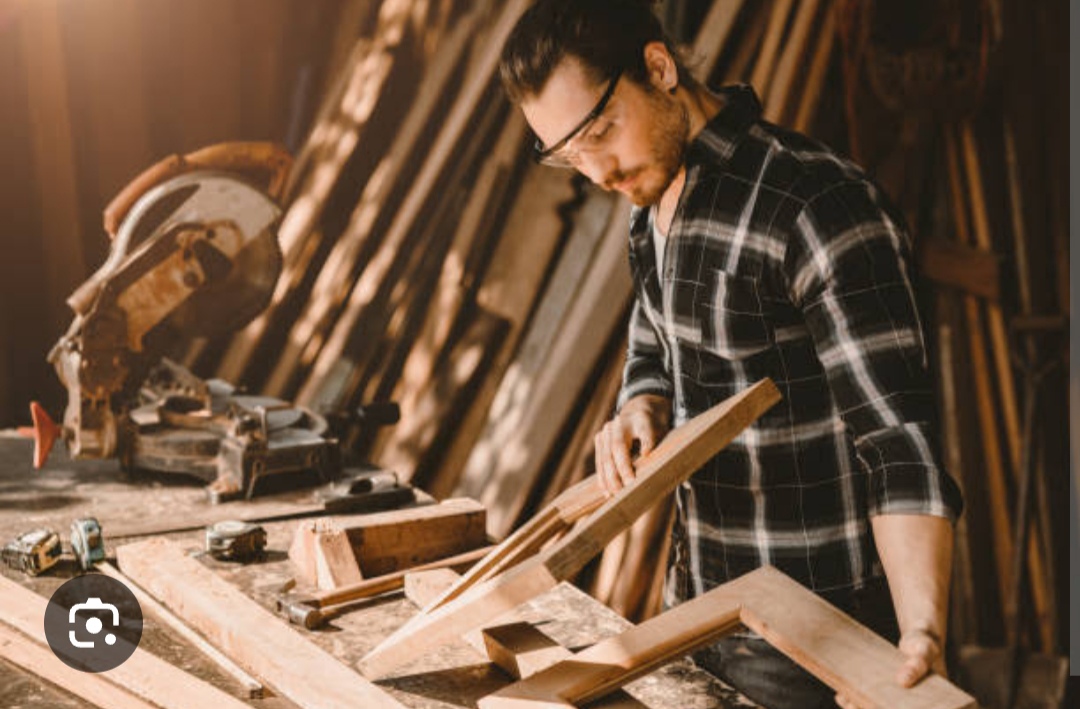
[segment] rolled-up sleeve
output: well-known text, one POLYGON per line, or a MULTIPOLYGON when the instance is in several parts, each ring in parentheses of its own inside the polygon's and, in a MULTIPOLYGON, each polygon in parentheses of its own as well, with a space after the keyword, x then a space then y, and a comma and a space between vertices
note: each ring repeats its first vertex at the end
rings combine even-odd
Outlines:
POLYGON ((868 514, 925 514, 956 520, 963 507, 959 488, 938 462, 934 429, 934 398, 927 366, 927 356, 908 270, 909 252, 906 234, 871 183, 856 180, 835 185, 808 201, 797 218, 784 263, 792 300, 803 312, 835 403, 850 434, 860 463, 868 473, 868 514))
POLYGON ((670 376, 664 365, 664 354, 654 327, 644 312, 640 301, 635 299, 628 327, 628 346, 626 363, 624 368, 622 385, 617 402, 617 408, 621 409, 626 402, 639 395, 650 394, 672 397, 673 389, 670 376))

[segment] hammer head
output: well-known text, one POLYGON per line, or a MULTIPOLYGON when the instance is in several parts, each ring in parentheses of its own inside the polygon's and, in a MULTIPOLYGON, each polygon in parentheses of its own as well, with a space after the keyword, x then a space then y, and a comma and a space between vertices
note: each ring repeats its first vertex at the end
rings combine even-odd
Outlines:
POLYGON ((276 606, 278 613, 282 615, 291 623, 302 626, 310 630, 318 628, 324 622, 320 610, 307 603, 303 599, 290 597, 286 595, 277 597, 276 606))

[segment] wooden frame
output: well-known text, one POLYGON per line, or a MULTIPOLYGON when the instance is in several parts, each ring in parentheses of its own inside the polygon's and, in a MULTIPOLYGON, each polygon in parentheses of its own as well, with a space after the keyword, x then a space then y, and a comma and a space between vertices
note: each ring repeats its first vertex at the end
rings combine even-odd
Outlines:
POLYGON ((709 644, 745 625, 835 690, 871 709, 975 709, 975 700, 940 676, 931 675, 910 689, 901 688, 894 679, 905 658, 897 648, 776 569, 767 565, 717 588, 486 697, 480 700, 479 709, 563 709, 596 699, 682 655, 709 644))
MULTIPOLYGON (((452 639, 553 588, 559 581, 569 579, 623 530, 683 482, 781 398, 772 380, 765 379, 672 431, 653 452, 638 462, 636 482, 614 495, 555 544, 493 578, 482 580, 484 571, 464 576, 460 584, 447 591, 446 602, 428 609, 371 651, 361 662, 361 670, 369 676, 383 676, 392 669, 452 639)), ((562 526, 558 519, 544 522, 560 512, 554 503, 537 516, 542 522, 532 526, 534 534, 526 534, 497 548, 478 567, 489 568, 488 560, 526 556, 516 550, 540 547, 539 537, 548 537, 562 526)), ((494 562, 504 569, 510 561, 494 562)))

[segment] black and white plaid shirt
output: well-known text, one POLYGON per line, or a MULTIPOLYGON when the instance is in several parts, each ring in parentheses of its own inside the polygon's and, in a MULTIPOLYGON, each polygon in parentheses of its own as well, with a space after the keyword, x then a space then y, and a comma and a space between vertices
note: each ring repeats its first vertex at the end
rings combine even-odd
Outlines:
POLYGON ((916 513, 956 519, 961 507, 960 490, 937 463, 931 421, 934 406, 925 350, 908 271, 909 246, 903 226, 876 186, 857 167, 812 140, 761 121, 758 99, 747 86, 725 88, 726 104, 688 148, 686 184, 668 235, 659 279, 649 209, 633 210, 629 253, 637 297, 629 326, 630 343, 620 403, 645 392, 672 397, 675 423, 682 423, 766 376, 774 380, 784 398, 677 491, 678 512, 666 603, 675 604, 768 562, 819 593, 860 588, 881 574, 868 517, 891 513, 916 513))

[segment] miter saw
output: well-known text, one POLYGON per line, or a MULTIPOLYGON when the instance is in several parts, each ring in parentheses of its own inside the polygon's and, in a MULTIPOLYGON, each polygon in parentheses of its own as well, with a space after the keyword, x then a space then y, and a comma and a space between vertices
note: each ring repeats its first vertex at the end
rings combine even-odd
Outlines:
MULTIPOLYGON (((283 472, 314 471, 324 482, 336 478, 341 467, 340 450, 325 417, 274 398, 243 395, 225 381, 201 379, 162 355, 197 337, 210 338, 240 329, 267 305, 283 265, 276 231, 282 212, 278 204, 292 158, 284 149, 265 143, 223 143, 183 156, 173 156, 146 170, 118 195, 105 211, 105 227, 114 242, 105 264, 67 300, 76 318, 48 355, 69 394, 62 427, 52 423, 44 409, 33 403, 36 468, 43 465, 55 438, 63 437, 73 458, 118 458, 122 467, 188 474, 203 478, 214 501, 252 494, 259 478, 283 472)), ((396 421, 392 410, 383 422, 396 421)))

